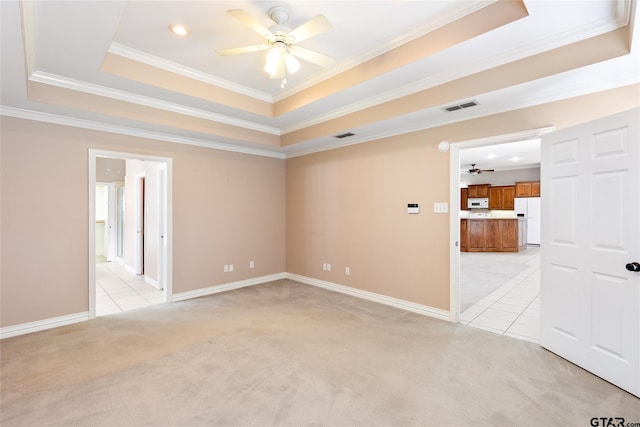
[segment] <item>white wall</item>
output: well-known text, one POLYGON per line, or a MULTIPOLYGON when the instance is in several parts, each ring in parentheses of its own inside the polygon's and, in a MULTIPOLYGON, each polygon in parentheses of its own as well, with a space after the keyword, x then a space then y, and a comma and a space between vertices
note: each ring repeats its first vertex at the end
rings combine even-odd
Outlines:
POLYGON ((491 173, 487 173, 476 175, 460 174, 460 183, 461 187, 467 187, 468 185, 483 184, 489 184, 494 186, 505 185, 512 185, 516 182, 523 181, 536 181, 540 180, 540 167, 535 168, 502 171, 498 171, 491 173))

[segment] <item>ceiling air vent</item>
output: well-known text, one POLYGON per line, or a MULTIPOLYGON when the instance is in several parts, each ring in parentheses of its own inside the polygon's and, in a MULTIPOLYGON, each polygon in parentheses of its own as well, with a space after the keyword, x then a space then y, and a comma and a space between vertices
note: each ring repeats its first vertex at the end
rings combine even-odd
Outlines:
POLYGON ((451 112, 471 107, 478 105, 479 104, 475 101, 471 101, 464 103, 447 107, 444 108, 445 111, 451 112))
POLYGON ((341 134, 337 135, 336 135, 333 137, 340 139, 353 136, 356 134, 349 132, 341 134))

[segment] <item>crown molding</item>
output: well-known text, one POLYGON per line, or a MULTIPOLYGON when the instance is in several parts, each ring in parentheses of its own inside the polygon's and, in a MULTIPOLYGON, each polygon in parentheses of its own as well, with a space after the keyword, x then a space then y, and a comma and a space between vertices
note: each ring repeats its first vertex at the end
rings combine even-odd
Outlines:
POLYGON ((181 75, 191 79, 203 82, 207 84, 222 88, 266 102, 273 103, 274 99, 272 95, 243 86, 198 70, 193 69, 171 61, 146 53, 115 42, 112 42, 107 52, 120 56, 173 73, 181 75))
POLYGON ((20 1, 20 6, 23 42, 23 46, 25 58, 25 64, 28 77, 36 70, 37 50, 36 42, 37 38, 36 29, 36 22, 35 1, 20 1))
POLYGON ((253 122, 237 119, 231 117, 189 107, 149 97, 73 79, 41 71, 35 71, 30 77, 31 81, 82 92, 94 95, 136 104, 181 114, 216 122, 275 135, 281 135, 280 129, 274 127, 261 125, 253 122))
POLYGON ((0 105, 0 116, 5 116, 85 129, 156 140, 167 142, 201 147, 232 152, 282 159, 286 158, 285 154, 279 151, 254 148, 235 145, 167 134, 100 122, 41 112, 0 105))
POLYGON ((484 60, 476 62, 475 66, 457 70, 451 70, 430 76, 410 84, 392 89, 369 98, 332 110, 328 113, 297 122, 281 129, 282 134, 293 132, 388 102, 458 79, 522 59, 550 50, 616 30, 629 23, 631 6, 629 2, 624 0, 616 0, 616 14, 615 19, 603 19, 534 43, 530 43, 484 60))

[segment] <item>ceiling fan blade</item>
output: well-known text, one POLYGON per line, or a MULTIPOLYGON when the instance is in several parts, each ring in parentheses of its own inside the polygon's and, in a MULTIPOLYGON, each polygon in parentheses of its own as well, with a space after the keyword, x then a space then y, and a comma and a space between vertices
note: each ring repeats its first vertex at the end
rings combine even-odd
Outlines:
POLYGON ((263 44, 261 45, 257 45, 241 47, 233 48, 222 49, 216 50, 216 53, 223 56, 228 55, 232 55, 246 53, 259 51, 269 49, 271 46, 267 44, 263 44))
POLYGON ((287 38, 291 40, 292 42, 297 43, 322 33, 332 28, 332 26, 326 18, 321 14, 319 14, 293 30, 287 34, 287 38))
POLYGON ((307 61, 313 63, 322 67, 327 68, 335 64, 336 63, 336 59, 317 52, 306 49, 299 46, 291 46, 289 49, 291 54, 307 61))
POLYGON ((252 29, 263 37, 270 41, 275 40, 275 35, 250 15, 240 9, 232 9, 227 12, 236 18, 252 29))
POLYGON ((483 169, 482 172, 495 172, 495 170, 493 169, 483 169))

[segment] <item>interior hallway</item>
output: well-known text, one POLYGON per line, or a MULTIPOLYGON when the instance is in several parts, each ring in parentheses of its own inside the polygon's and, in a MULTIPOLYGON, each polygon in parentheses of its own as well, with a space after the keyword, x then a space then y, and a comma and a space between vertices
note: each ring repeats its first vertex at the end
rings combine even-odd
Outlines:
POLYGON ((96 262, 96 316, 102 316, 140 308, 164 302, 164 291, 158 289, 146 282, 144 276, 139 276, 127 271, 123 265, 116 262, 96 262))
POLYGON ((465 252, 461 253, 460 295, 461 305, 460 323, 495 333, 533 342, 539 342, 540 304, 539 298, 540 288, 540 246, 530 246, 524 251, 513 253, 465 252))

